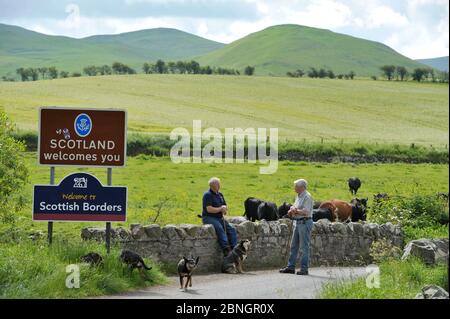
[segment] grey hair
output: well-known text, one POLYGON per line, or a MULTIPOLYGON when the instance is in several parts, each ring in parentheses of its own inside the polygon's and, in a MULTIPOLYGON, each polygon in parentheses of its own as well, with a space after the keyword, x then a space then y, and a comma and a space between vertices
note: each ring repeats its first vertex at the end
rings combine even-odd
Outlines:
POLYGON ((210 178, 208 182, 209 186, 210 186, 215 183, 220 183, 220 179, 216 177, 211 177, 213 178, 210 178))
POLYGON ((306 190, 308 185, 308 184, 306 180, 304 179, 297 179, 299 180, 294 181, 294 185, 298 187, 301 186, 303 186, 306 190))

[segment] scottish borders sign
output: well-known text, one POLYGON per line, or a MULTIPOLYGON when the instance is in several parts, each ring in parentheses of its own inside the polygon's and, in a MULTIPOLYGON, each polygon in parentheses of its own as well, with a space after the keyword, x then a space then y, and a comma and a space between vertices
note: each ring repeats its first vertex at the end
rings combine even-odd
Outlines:
POLYGON ((78 109, 54 107, 44 107, 39 110, 39 133, 38 150, 39 164, 51 166, 85 166, 106 167, 124 167, 126 160, 126 147, 127 115, 126 110, 90 109, 78 109))
POLYGON ((33 221, 100 221, 111 222, 126 221, 127 187, 117 186, 103 186, 95 176, 87 173, 75 173, 65 177, 59 185, 34 185, 33 208, 33 221))

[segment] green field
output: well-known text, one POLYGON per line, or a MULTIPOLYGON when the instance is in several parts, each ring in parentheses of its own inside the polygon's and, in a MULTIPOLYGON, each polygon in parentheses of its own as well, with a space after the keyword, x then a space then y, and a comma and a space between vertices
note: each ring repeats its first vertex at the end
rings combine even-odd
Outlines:
POLYGON ((200 64, 244 69, 248 64, 256 67, 256 75, 271 75, 284 76, 289 71, 293 72, 299 69, 307 71, 312 67, 330 69, 337 73, 345 74, 354 71, 359 76, 380 75, 380 67, 387 64, 399 65, 411 70, 418 67, 423 67, 423 65, 400 54, 384 44, 326 30, 296 25, 279 25, 251 34, 224 47, 210 52, 198 58, 200 64))
MULTIPOLYGON (((163 208, 156 222, 162 225, 174 223, 192 223, 197 224, 201 222, 197 215, 201 213, 202 194, 208 188, 207 181, 211 176, 221 177, 223 185, 222 190, 227 200, 231 216, 241 216, 244 210, 243 203, 248 196, 254 196, 275 202, 280 204, 284 201, 292 202, 295 194, 292 189, 293 180, 303 177, 310 182, 310 191, 315 199, 320 200, 336 198, 347 200, 352 199, 346 182, 349 176, 359 176, 364 184, 357 195, 367 197, 371 200, 374 193, 387 192, 393 196, 406 196, 416 192, 431 194, 438 192, 448 192, 448 165, 376 164, 366 165, 281 162, 277 173, 272 175, 259 175, 258 164, 174 164, 167 158, 154 158, 145 156, 129 157, 126 168, 113 170, 113 184, 128 186, 129 197, 127 223, 114 223, 114 226, 127 225, 132 223, 153 224, 156 216, 156 205, 166 198, 170 199, 163 208)), ((49 176, 49 168, 36 165, 36 153, 27 153, 27 162, 30 172, 30 180, 26 188, 27 207, 20 213, 19 222, 24 230, 46 230, 46 223, 31 221, 32 184, 48 184, 49 176)), ((55 223, 55 237, 59 234, 73 234, 79 237, 79 230, 83 227, 103 224, 89 223, 55 223)), ((93 173, 104 183, 106 183, 106 169, 84 169, 56 168, 56 183, 73 171, 85 171, 93 173)))
POLYGON ((169 75, 135 75, 131 76, 111 76, 87 78, 75 78, 16 83, 0 82, 0 109, 4 109, 19 129, 37 131, 38 107, 43 106, 59 106, 113 108, 123 108, 128 110, 128 130, 134 132, 157 133, 168 133, 175 127, 192 128, 192 120, 203 120, 203 128, 214 126, 221 129, 228 127, 278 128, 281 139, 302 140, 318 143, 323 138, 325 142, 364 143, 398 143, 408 145, 412 143, 439 146, 448 145, 449 115, 449 98, 448 85, 407 83, 363 80, 346 81, 342 80, 296 79, 291 78, 169 75))

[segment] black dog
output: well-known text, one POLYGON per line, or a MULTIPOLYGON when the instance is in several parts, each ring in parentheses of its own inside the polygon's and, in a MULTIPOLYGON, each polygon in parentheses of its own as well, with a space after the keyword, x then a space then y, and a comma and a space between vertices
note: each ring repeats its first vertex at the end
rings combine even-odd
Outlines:
POLYGON ((177 269, 180 280, 180 289, 183 289, 183 281, 186 276, 187 280, 184 287, 184 290, 186 290, 188 286, 192 288, 192 274, 195 269, 197 266, 199 261, 199 257, 198 256, 195 260, 192 256, 192 258, 187 258, 183 256, 183 258, 179 261, 177 269))
POLYGON ((225 273, 235 274, 238 273, 243 273, 242 264, 245 259, 246 259, 247 255, 250 245, 250 240, 242 240, 234 247, 232 251, 228 256, 224 258, 222 266, 222 272, 225 273))
POLYGON ((312 218, 314 222, 316 222, 321 219, 327 219, 331 221, 335 220, 335 218, 333 218, 333 213, 331 208, 319 208, 317 209, 313 209, 312 218))
POLYGON ((90 264, 92 266, 97 266, 103 264, 103 259, 99 254, 94 252, 92 252, 80 257, 80 259, 81 262, 90 264))
POLYGON ((253 197, 249 197, 245 200, 244 205, 245 211, 243 216, 246 216, 247 219, 253 222, 257 220, 258 220, 258 208, 259 206, 263 201, 259 199, 253 197))
POLYGON ((283 218, 290 218, 287 216, 288 212, 292 206, 290 203, 284 202, 283 204, 278 207, 278 216, 280 219, 283 218))
POLYGON ((273 221, 278 220, 278 209, 275 203, 269 202, 262 202, 258 207, 258 212, 257 210, 259 220, 265 219, 267 221, 273 221))
POLYGON ((131 272, 135 269, 138 269, 141 275, 146 277, 145 273, 143 272, 144 268, 146 270, 150 270, 153 268, 151 267, 147 267, 142 257, 136 253, 128 250, 122 250, 121 254, 120 255, 120 260, 127 265, 131 272))

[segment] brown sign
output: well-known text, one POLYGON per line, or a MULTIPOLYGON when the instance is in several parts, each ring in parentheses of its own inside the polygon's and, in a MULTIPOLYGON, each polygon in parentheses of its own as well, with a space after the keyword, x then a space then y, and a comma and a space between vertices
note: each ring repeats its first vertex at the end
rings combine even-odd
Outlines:
POLYGON ((126 153, 126 126, 127 116, 126 111, 120 110, 103 110, 81 109, 53 108, 41 108, 39 116, 39 164, 43 165, 58 166, 64 165, 71 166, 125 167, 126 153))

